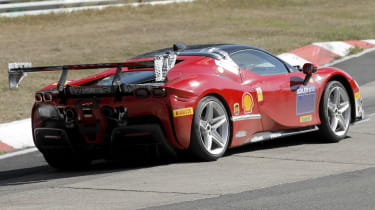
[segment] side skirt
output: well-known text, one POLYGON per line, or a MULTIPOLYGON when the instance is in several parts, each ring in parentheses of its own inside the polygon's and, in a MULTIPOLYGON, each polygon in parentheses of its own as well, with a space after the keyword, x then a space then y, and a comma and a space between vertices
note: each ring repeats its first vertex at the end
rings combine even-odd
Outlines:
POLYGON ((268 132, 270 131, 257 133, 255 134, 247 140, 246 140, 244 144, 253 143, 263 141, 271 140, 295 135, 300 134, 311 132, 319 130, 320 129, 316 126, 311 126, 313 127, 310 127, 302 129, 298 129, 288 130, 278 131, 268 132))

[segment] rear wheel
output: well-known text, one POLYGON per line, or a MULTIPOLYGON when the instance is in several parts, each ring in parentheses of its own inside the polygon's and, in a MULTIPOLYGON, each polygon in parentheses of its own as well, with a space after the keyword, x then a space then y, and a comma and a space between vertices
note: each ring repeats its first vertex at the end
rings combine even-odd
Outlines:
POLYGON ((326 86, 322 98, 320 105, 320 119, 321 117, 320 134, 329 142, 337 142, 346 137, 351 119, 351 108, 350 99, 348 94, 344 86, 340 82, 336 81, 330 81, 326 86))
POLYGON ((212 161, 217 159, 222 156, 225 152, 228 146, 230 139, 230 126, 229 117, 227 112, 222 102, 215 97, 211 96, 208 96, 201 99, 196 108, 193 121, 190 146, 189 148, 192 154, 202 160, 207 161, 212 161))

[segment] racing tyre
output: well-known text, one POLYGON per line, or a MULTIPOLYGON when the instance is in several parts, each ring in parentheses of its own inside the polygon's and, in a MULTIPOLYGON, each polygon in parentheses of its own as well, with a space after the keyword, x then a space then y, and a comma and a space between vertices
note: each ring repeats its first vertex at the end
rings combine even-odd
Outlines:
POLYGON ((350 99, 348 94, 344 86, 340 82, 336 81, 330 81, 326 86, 320 104, 320 111, 319 111, 321 122, 319 132, 326 142, 338 142, 344 138, 345 138, 349 129, 349 125, 351 120, 351 108, 350 99))
POLYGON ((201 160, 206 161, 212 161, 216 160, 224 154, 228 146, 230 139, 230 125, 229 116, 222 102, 215 97, 211 96, 207 96, 202 99, 198 104, 195 111, 193 120, 192 124, 191 139, 189 150, 193 155, 201 160))
POLYGON ((81 169, 86 167, 89 166, 92 160, 89 158, 72 154, 71 152, 51 151, 47 151, 49 152, 43 152, 43 155, 47 163, 52 167, 57 169, 66 170, 70 170, 81 169))

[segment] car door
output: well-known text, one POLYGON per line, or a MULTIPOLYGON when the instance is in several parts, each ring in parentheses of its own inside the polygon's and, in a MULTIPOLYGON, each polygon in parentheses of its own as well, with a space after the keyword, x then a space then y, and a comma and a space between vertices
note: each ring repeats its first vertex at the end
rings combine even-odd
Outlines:
POLYGON ((291 72, 285 64, 277 58, 265 52, 255 49, 246 49, 231 54, 231 58, 240 66, 241 70, 242 84, 257 91, 257 100, 261 117, 262 124, 265 131, 271 131, 308 125, 313 122, 313 116, 309 114, 316 111, 306 105, 316 104, 312 99, 316 96, 316 89, 312 86, 303 87, 303 75, 298 72, 291 72))

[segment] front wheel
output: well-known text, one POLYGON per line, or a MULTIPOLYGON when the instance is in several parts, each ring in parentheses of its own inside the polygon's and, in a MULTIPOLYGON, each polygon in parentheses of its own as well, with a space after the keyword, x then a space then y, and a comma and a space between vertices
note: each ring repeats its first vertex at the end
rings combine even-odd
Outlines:
POLYGON ((230 127, 229 116, 222 102, 215 97, 211 96, 206 96, 199 102, 196 108, 192 124, 191 140, 189 149, 193 155, 204 161, 213 161, 217 159, 222 156, 225 152, 228 146, 230 139, 230 127))
POLYGON ((320 119, 321 117, 320 133, 325 140, 329 142, 337 142, 346 137, 351 119, 351 108, 350 99, 348 94, 344 86, 340 82, 336 81, 330 81, 326 86, 322 98, 320 105, 320 119))

